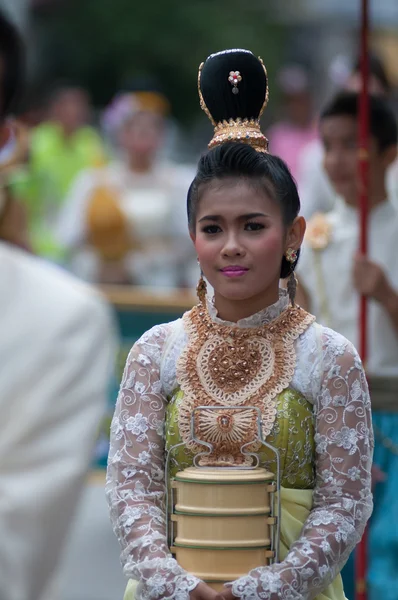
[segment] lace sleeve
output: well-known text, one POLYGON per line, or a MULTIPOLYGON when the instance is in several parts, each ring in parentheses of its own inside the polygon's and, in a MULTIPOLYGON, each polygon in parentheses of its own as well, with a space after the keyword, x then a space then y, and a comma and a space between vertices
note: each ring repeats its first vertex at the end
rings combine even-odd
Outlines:
POLYGON ((164 427, 166 398, 163 391, 159 373, 162 350, 169 328, 165 326, 158 326, 143 336, 131 350, 125 368, 111 429, 111 444, 108 465, 106 492, 113 526, 122 548, 121 558, 126 576, 139 582, 135 600, 170 599, 187 600, 190 592, 200 581, 184 571, 172 557, 167 546, 165 526, 165 468, 164 427))
POLYGON ((323 339, 323 362, 321 387, 314 406, 316 422, 316 465, 317 481, 313 496, 313 507, 297 542, 293 544, 285 560, 279 564, 255 569, 232 584, 233 594, 245 600, 263 599, 311 600, 323 591, 332 581, 344 565, 350 553, 360 539, 372 510, 371 481, 371 466, 373 447, 370 402, 365 375, 359 358, 354 348, 342 336, 324 328, 323 339))

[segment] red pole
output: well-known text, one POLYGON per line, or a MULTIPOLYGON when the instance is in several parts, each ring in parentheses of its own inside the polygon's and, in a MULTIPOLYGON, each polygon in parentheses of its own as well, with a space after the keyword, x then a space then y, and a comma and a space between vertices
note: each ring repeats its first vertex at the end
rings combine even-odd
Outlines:
MULTIPOLYGON (((360 244, 359 251, 366 256, 368 249, 368 208, 369 164, 368 160, 369 138, 369 95, 368 90, 369 68, 368 43, 369 22, 368 15, 368 0, 361 0, 362 4, 361 50, 361 75, 362 87, 359 99, 359 177, 360 183, 359 198, 360 220, 360 244)), ((366 301, 366 297, 361 297, 360 321, 359 325, 360 329, 360 353, 362 361, 366 363, 367 353, 367 329, 366 324, 367 318, 366 301)))
MULTIPOLYGON (((359 99, 359 180, 360 184, 359 193, 360 232, 359 247, 360 254, 367 255, 368 249, 368 205, 369 171, 368 153, 369 147, 369 95, 368 91, 369 71, 369 55, 368 48, 369 26, 369 5, 368 0, 361 0, 362 13, 361 18, 361 75, 362 87, 359 99)), ((367 564, 367 531, 364 535, 356 551, 355 577, 356 589, 355 600, 366 600, 367 596, 366 586, 367 564)), ((361 358, 366 367, 366 363, 368 346, 367 341, 367 300, 363 295, 360 299, 359 326, 359 350, 361 358)))

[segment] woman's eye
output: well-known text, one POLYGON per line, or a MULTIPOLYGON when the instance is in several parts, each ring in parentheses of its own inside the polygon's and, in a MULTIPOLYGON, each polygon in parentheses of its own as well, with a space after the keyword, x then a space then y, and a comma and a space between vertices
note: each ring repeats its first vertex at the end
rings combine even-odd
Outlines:
POLYGON ((209 234, 213 234, 217 233, 221 231, 220 227, 217 225, 210 225, 206 226, 201 230, 205 233, 209 234))
POLYGON ((252 222, 247 222, 245 226, 245 230, 250 231, 257 231, 263 229, 264 229, 264 225, 260 223, 252 222))

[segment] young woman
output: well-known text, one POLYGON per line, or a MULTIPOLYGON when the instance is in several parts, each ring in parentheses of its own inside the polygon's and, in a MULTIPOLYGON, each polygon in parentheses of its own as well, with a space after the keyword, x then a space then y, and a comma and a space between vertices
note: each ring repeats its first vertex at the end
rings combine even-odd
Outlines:
POLYGON ((118 94, 104 114, 104 128, 117 152, 117 157, 109 164, 100 168, 84 170, 71 187, 58 223, 59 242, 70 252, 69 265, 72 271, 84 278, 97 283, 131 284, 140 286, 172 288, 186 284, 190 266, 194 261, 184 227, 184 200, 187 187, 192 178, 192 169, 160 160, 159 155, 164 144, 168 103, 163 95, 150 91, 118 94))
MULTIPOLYGON (((369 397, 363 368, 354 347, 342 336, 315 323, 313 317, 294 304, 294 273, 306 224, 299 214, 300 204, 295 183, 283 161, 267 153, 267 141, 260 131, 259 119, 267 101, 267 77, 263 63, 247 50, 233 50, 211 55, 201 68, 199 79, 200 103, 217 127, 208 152, 200 159, 197 172, 188 193, 188 217, 189 229, 203 274, 214 289, 214 298, 206 298, 204 278, 198 285, 200 304, 175 322, 157 326, 148 332, 133 346, 126 365, 113 423, 107 487, 108 499, 115 531, 120 541, 125 573, 131 580, 127 598, 195 600, 226 599, 345 599, 339 572, 360 538, 372 509, 370 474, 373 445, 369 397), (220 594, 182 569, 169 553, 165 532, 165 484, 170 475, 192 464, 192 452, 185 449, 174 456, 170 473, 165 473, 165 451, 178 442, 190 443, 189 420, 195 406, 215 403, 221 407, 230 406, 260 406, 264 437, 280 451, 282 470, 281 562, 256 569, 225 587, 220 594), (288 278, 288 292, 279 289, 279 278, 288 278)), ((227 455, 217 448, 217 421, 207 441, 215 444, 219 462, 241 464, 240 448, 252 432, 232 418, 227 455)), ((260 449, 261 464, 268 470, 276 471, 273 457, 260 449)))

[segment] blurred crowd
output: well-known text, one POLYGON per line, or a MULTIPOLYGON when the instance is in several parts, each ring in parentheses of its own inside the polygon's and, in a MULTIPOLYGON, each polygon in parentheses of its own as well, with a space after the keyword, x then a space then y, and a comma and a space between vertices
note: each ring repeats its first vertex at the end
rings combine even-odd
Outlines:
MULTIPOLYGON (((55 262, 91 283, 134 285, 163 289, 193 287, 197 277, 197 269, 187 232, 185 209, 186 193, 195 173, 195 154, 188 157, 189 162, 173 161, 170 157, 170 106, 166 97, 153 86, 133 86, 116 94, 109 106, 95 111, 87 90, 69 82, 62 82, 34 104, 28 104, 18 118, 20 135, 26 147, 23 165, 12 174, 12 189, 24 209, 27 231, 21 236, 36 254, 55 262)), ((279 155, 287 162, 298 184, 303 214, 307 219, 317 212, 329 211, 334 205, 337 191, 323 167, 323 150, 318 131, 317 108, 314 98, 315 87, 309 71, 300 64, 289 64, 277 74, 276 81, 280 99, 277 118, 267 131, 272 153, 279 155)), ((371 56, 371 93, 390 98, 393 91, 382 63, 377 56, 371 56)), ((340 77, 334 88, 357 91, 360 87, 359 66, 353 62, 353 68, 340 77)), ((398 196, 398 163, 394 162, 388 173, 388 188, 392 199, 398 196)))
POLYGON ((108 107, 102 111, 95 128, 92 123, 94 111, 87 91, 71 84, 64 84, 52 91, 41 108, 39 122, 31 124, 32 111, 21 117, 28 139, 25 165, 13 174, 12 191, 26 209, 29 238, 33 252, 58 263, 87 281, 104 284, 122 284, 168 288, 185 287, 191 283, 192 253, 185 227, 185 195, 194 174, 193 166, 176 164, 167 159, 165 145, 169 104, 162 94, 152 89, 119 92, 108 107))

